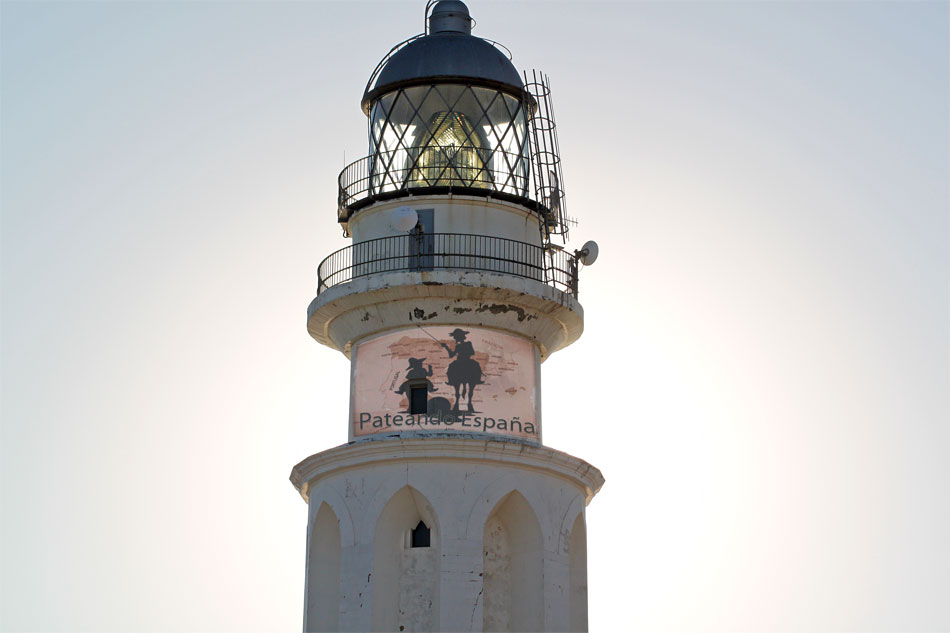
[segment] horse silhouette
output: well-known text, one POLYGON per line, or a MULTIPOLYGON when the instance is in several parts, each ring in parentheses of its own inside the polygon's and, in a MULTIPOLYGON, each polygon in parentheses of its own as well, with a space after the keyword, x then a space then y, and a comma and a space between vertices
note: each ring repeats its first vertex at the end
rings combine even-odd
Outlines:
POLYGON ((454 387, 455 393, 455 401, 452 411, 459 412, 461 398, 467 398, 468 404, 468 412, 474 412, 472 401, 475 387, 482 383, 482 369, 478 362, 473 359, 475 353, 471 342, 465 340, 468 332, 457 327, 450 335, 455 341, 455 346, 452 350, 447 344, 441 343, 451 358, 456 358, 449 365, 447 369, 447 384, 454 387))

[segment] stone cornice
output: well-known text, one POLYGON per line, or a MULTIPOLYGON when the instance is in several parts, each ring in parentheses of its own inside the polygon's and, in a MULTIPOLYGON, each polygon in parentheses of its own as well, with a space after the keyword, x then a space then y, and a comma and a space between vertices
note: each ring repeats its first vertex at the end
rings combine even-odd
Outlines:
POLYGON ((349 355, 352 344, 375 333, 417 324, 479 326, 514 332, 532 340, 538 345, 542 360, 576 340, 583 331, 583 310, 576 298, 549 285, 535 280, 502 273, 477 271, 435 270, 422 272, 396 271, 369 275, 329 288, 312 301, 308 309, 308 331, 315 340, 349 355))
POLYGON ((403 462, 476 462, 488 464, 500 464, 557 475, 584 489, 588 503, 604 484, 604 477, 598 469, 587 462, 563 452, 529 442, 504 440, 475 435, 460 437, 426 437, 360 440, 315 454, 298 463, 292 470, 290 480, 304 499, 309 502, 309 487, 316 479, 343 471, 367 466, 403 462))

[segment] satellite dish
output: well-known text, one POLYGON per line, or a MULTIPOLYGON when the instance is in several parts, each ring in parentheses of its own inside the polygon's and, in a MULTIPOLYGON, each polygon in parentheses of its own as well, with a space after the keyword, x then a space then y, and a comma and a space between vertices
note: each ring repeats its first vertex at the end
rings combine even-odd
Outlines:
POLYGON ((407 232, 413 229, 418 224, 418 214, 414 209, 408 206, 402 206, 393 210, 391 214, 391 225, 394 230, 401 232, 407 232))
POLYGON ((582 248, 577 254, 582 264, 589 266, 595 262, 599 254, 599 248, 596 242, 591 240, 585 243, 582 248))

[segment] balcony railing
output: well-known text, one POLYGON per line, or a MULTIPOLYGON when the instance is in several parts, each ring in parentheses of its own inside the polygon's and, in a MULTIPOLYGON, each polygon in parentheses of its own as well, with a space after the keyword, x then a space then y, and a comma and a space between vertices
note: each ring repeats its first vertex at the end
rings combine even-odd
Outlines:
POLYGON ((443 155, 436 165, 423 165, 417 156, 413 160, 412 148, 378 152, 347 165, 339 175, 338 210, 339 221, 346 222, 352 212, 376 200, 392 198, 411 193, 441 192, 448 190, 516 199, 535 207, 540 206, 529 198, 529 165, 526 156, 497 149, 491 150, 465 146, 441 149, 443 155), (474 152, 483 163, 484 167, 473 167, 456 158, 466 152, 474 152))
POLYGON ((577 259, 573 254, 560 250, 543 248, 539 246, 505 238, 479 235, 444 233, 414 233, 370 240, 356 243, 332 253, 321 262, 318 268, 318 295, 331 287, 373 274, 404 271, 462 270, 496 272, 539 281, 576 297, 578 293, 577 259))

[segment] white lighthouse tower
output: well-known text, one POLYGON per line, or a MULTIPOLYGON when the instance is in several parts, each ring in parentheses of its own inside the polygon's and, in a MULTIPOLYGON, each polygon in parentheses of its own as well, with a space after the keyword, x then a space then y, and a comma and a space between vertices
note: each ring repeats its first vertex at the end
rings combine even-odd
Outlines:
MULTIPOLYGON (((463 2, 443 0, 427 5, 427 31, 395 46, 374 70, 361 101, 369 129, 369 156, 346 167, 339 178, 338 220, 351 243, 328 256, 319 266, 317 296, 308 308, 308 331, 315 340, 342 352, 350 361, 348 443, 310 456, 294 467, 290 478, 309 506, 304 631, 587 631, 586 533, 585 508, 605 481, 596 467, 542 443, 541 362, 582 335, 584 313, 578 301, 578 267, 597 258, 592 241, 576 252, 565 249, 567 226, 562 176, 548 81, 536 72, 519 74, 502 46, 472 35, 472 20, 463 2)), ((556 410, 546 420, 558 423, 556 410)))

